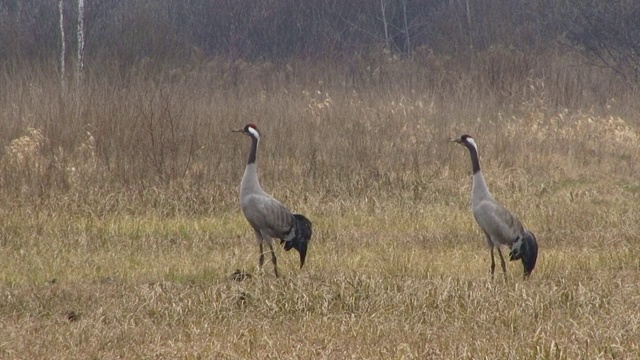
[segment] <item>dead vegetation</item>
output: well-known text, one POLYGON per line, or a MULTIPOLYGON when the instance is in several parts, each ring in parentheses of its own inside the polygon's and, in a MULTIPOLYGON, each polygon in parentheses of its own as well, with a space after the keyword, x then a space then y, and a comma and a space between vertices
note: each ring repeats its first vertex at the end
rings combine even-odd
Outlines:
POLYGON ((533 64, 535 78, 487 77, 482 67, 461 74, 453 63, 418 55, 411 59, 390 59, 361 68, 355 79, 343 68, 293 62, 286 66, 244 64, 236 69, 233 87, 222 76, 226 63, 215 60, 203 67, 178 69, 168 77, 133 76, 124 84, 114 72, 88 76, 80 88, 60 94, 57 75, 8 72, 2 97, 0 200, 0 357, 5 358, 471 358, 566 359, 581 358, 634 358, 640 355, 636 334, 640 331, 640 252, 637 245, 639 209, 637 92, 632 88, 619 89, 603 69, 560 67, 562 56, 548 66, 541 62, 533 64), (258 274, 254 242, 237 203, 239 183, 246 159, 246 143, 230 135, 230 130, 250 122, 258 124, 264 136, 259 160, 262 186, 295 209, 309 215, 315 226, 307 267, 299 271, 291 254, 280 252, 283 280, 272 278, 270 268, 258 274), (485 175, 495 195, 538 234, 541 249, 538 267, 529 281, 521 282, 519 266, 508 264, 508 282, 490 280, 484 240, 473 221, 469 207, 470 174, 467 154, 446 141, 463 133, 472 133, 480 145, 485 175), (245 276, 241 282, 230 278, 236 269, 245 276))

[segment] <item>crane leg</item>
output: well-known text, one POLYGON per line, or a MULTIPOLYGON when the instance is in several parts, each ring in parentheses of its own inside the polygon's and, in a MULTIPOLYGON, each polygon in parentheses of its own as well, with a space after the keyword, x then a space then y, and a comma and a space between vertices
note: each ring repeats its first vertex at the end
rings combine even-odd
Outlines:
POLYGON ((277 259, 273 246, 273 241, 269 241, 268 243, 272 257, 272 261, 274 268, 276 278, 277 277, 279 277, 277 265, 277 259))
POLYGON ((492 241, 491 238, 488 233, 484 232, 486 239, 487 246, 488 246, 490 250, 491 260, 491 268, 490 266, 491 272, 491 276, 492 280, 494 278, 495 266, 494 250, 495 246, 492 241))
POLYGON ((261 270, 263 266, 264 262, 263 240, 263 238, 259 231, 254 230, 256 238, 257 243, 258 241, 259 247, 259 269, 261 270))
POLYGON ((490 266, 491 271, 491 275, 492 279, 494 277, 495 267, 494 251, 494 247, 492 246, 490 250, 491 258, 491 268, 490 266))
POLYGON ((263 246, 262 242, 260 242, 259 247, 260 248, 259 253, 260 251, 259 258, 259 264, 260 270, 263 266, 264 262, 264 257, 263 246))
POLYGON ((506 267, 504 258, 500 249, 501 248, 497 248, 498 253, 500 258, 502 270, 504 275, 506 280, 506 267))

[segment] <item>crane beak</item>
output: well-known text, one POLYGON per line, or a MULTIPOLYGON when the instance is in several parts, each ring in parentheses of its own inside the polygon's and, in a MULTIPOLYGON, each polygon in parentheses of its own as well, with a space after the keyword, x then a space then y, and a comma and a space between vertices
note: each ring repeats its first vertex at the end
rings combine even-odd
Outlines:
POLYGON ((236 129, 230 130, 233 132, 237 132, 244 133, 244 129, 240 128, 241 129, 236 129))
POLYGON ((535 268, 538 252, 538 246, 536 237, 531 231, 527 231, 524 236, 517 238, 513 244, 510 254, 510 261, 521 260, 524 268, 524 278, 527 279, 535 268))
POLYGON ((461 143, 461 142, 460 138, 452 138, 454 139, 450 139, 449 142, 461 143))

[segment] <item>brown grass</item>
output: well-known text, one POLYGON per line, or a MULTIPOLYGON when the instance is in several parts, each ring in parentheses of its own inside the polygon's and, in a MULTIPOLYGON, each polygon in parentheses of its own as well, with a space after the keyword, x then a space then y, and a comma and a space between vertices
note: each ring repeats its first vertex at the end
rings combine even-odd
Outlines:
POLYGON ((0 165, 0 357, 9 359, 46 358, 415 358, 526 359, 635 358, 640 356, 640 261, 637 243, 639 209, 638 123, 633 89, 625 91, 602 70, 561 68, 562 58, 550 64, 533 63, 523 79, 502 67, 498 84, 483 64, 499 57, 490 54, 465 73, 442 59, 405 60, 389 59, 350 70, 318 64, 231 64, 218 60, 205 65, 153 74, 142 68, 126 79, 108 71, 88 77, 82 89, 60 90, 56 78, 46 71, 4 74, 8 80, 0 99, 4 153, 0 165), (237 205, 237 189, 248 153, 248 140, 229 131, 251 121, 259 125, 263 135, 259 157, 261 184, 294 210, 307 214, 314 223, 315 232, 307 267, 298 271, 294 254, 279 251, 283 279, 274 279, 270 265, 257 272, 257 247, 237 205), (467 151, 446 140, 470 132, 478 140, 484 173, 494 194, 538 235, 541 249, 538 267, 529 281, 522 281, 520 264, 509 264, 507 279, 489 279, 489 254, 469 211, 470 167, 467 151), (254 275, 242 283, 228 278, 238 268, 254 275))

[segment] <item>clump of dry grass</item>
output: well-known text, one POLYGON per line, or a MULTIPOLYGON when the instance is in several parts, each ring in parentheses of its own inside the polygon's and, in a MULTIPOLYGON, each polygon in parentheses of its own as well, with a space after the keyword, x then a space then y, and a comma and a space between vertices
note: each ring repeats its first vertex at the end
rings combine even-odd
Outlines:
POLYGON ((40 153, 40 149, 43 145, 45 140, 41 130, 32 128, 27 128, 24 135, 16 139, 12 140, 6 149, 6 153, 3 159, 7 166, 13 167, 8 170, 18 171, 25 168, 33 168, 37 169, 42 167, 42 156, 40 153))
MULTIPOLYGON (((589 81, 570 73, 565 83, 533 78, 505 104, 505 95, 519 76, 505 74, 492 92, 485 95, 487 77, 455 72, 455 64, 425 56, 422 66, 414 59, 388 59, 348 74, 322 63, 316 67, 237 64, 232 80, 223 76, 230 65, 217 59, 203 68, 178 69, 169 76, 133 76, 125 86, 116 75, 87 81, 79 91, 67 93, 64 98, 42 96, 56 89, 57 78, 13 74, 0 101, 6 120, 0 192, 0 339, 0 358, 156 357, 273 358, 631 358, 640 355, 636 337, 640 322, 637 234, 638 201, 638 119, 626 115, 634 105, 621 99, 603 108, 584 106, 562 107, 549 100, 589 81), (237 204, 237 191, 248 149, 247 140, 228 131, 249 122, 257 123, 263 135, 258 159, 262 186, 296 210, 307 214, 316 226, 307 265, 300 271, 290 253, 279 252, 284 279, 273 279, 270 267, 257 271, 257 249, 237 204), (488 278, 489 254, 469 211, 470 169, 468 154, 446 140, 470 132, 478 141, 485 175, 493 193, 538 234, 541 248, 539 264, 530 281, 522 282, 520 265, 509 263, 507 280, 488 278), (253 276, 241 282, 229 278, 237 268, 253 276)), ((587 77, 603 76, 594 70, 587 77)))
POLYGON ((5 177, 10 177, 12 184, 21 184, 15 187, 21 191, 26 191, 37 183, 38 178, 44 173, 46 165, 46 160, 41 151, 46 141, 41 129, 27 128, 22 136, 12 140, 9 145, 5 147, 5 153, 1 160, 4 170, 5 177))

